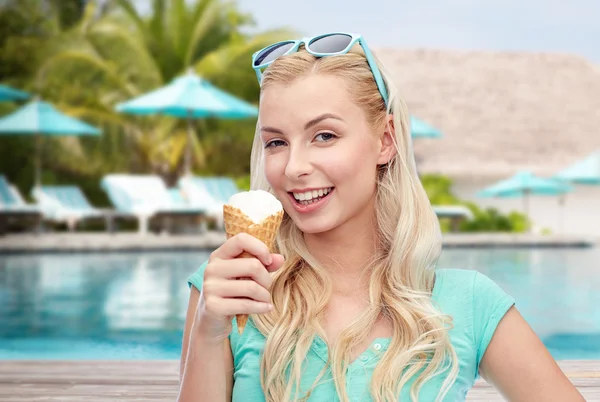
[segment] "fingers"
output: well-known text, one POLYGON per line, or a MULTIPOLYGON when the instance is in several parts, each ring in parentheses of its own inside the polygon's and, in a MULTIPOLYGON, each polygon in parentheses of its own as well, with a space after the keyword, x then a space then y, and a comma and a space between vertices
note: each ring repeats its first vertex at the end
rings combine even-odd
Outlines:
POLYGON ((270 303, 271 299, 269 291, 257 283, 252 280, 237 280, 233 281, 227 280, 220 280, 207 284, 208 291, 211 294, 224 298, 247 298, 259 302, 270 303))
POLYGON ((208 297, 205 302, 205 309, 211 314, 222 316, 231 316, 239 314, 261 314, 266 313, 272 310, 272 307, 269 303, 259 302, 249 299, 233 299, 213 297, 208 297))
POLYGON ((284 262, 283 255, 270 253, 268 247, 261 241, 250 235, 242 233, 230 238, 219 248, 212 253, 205 271, 202 295, 205 305, 205 310, 209 316, 220 320, 224 317, 239 314, 261 314, 272 311, 270 289, 273 280, 270 273, 280 269, 284 262), (235 258, 244 252, 251 254, 254 258, 235 258))
POLYGON ((241 233, 229 239, 220 247, 211 254, 211 259, 216 259, 229 260, 233 259, 241 254, 245 251, 253 255, 261 261, 265 267, 273 263, 270 251, 266 245, 255 237, 245 233, 241 233))
POLYGON ((272 260, 272 264, 271 264, 266 267, 267 271, 271 272, 275 272, 276 271, 282 267, 285 261, 283 256, 279 254, 271 254, 272 260))
POLYGON ((207 266, 205 273, 205 283, 210 282, 211 278, 220 278, 230 280, 241 278, 248 278, 253 280, 265 289, 269 289, 273 279, 263 264, 257 258, 239 258, 241 259, 226 260, 222 261, 218 260, 207 266))

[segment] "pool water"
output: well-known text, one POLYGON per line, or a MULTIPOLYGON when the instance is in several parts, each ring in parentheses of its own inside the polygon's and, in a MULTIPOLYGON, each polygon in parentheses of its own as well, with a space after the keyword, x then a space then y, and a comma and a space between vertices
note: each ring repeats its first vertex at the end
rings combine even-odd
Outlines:
MULTIPOLYGON (((208 256, 208 252, 153 252, 149 253, 10 255, 0 256, 0 359, 178 359, 189 293, 186 279, 208 256)), ((489 276, 516 299, 517 307, 556 359, 600 359, 600 249, 446 249, 437 267, 475 269, 489 276)))

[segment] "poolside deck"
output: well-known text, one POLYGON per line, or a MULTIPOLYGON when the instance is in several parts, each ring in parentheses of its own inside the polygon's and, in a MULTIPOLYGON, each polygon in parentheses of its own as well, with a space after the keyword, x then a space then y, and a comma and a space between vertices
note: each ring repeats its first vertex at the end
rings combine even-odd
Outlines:
MULTIPOLYGON (((17 234, 12 235, 0 236, 0 253, 61 252, 93 252, 116 251, 149 251, 172 250, 211 250, 221 245, 225 239, 225 234, 221 232, 209 232, 198 235, 182 235, 154 234, 140 235, 136 233, 92 233, 79 232, 71 233, 17 234)), ((559 236, 544 236, 528 234, 478 233, 460 234, 452 233, 444 235, 444 247, 449 248, 506 247, 590 247, 600 244, 600 239, 579 237, 559 236)))
MULTIPOLYGON (((178 361, 133 361, 121 362, 99 361, 0 361, 0 400, 4 402, 45 401, 86 401, 93 402, 116 401, 176 401, 178 389, 178 361)), ((564 361, 559 364, 587 401, 600 401, 600 361, 564 361)), ((503 401, 502 397, 484 381, 478 381, 467 397, 467 401, 503 401)))

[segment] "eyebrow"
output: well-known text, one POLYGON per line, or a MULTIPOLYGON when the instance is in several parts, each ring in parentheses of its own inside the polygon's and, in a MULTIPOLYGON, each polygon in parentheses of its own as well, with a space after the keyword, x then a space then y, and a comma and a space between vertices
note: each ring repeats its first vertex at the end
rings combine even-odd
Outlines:
MULTIPOLYGON (((326 113, 312 119, 305 124, 304 129, 305 131, 312 127, 316 125, 322 121, 328 119, 335 119, 340 121, 344 120, 340 117, 331 113, 326 113)), ((264 132, 268 132, 281 135, 285 134, 279 129, 273 127, 265 126, 260 128, 260 131, 264 132)))
POLYGON ((329 113, 325 113, 311 120, 305 124, 304 129, 306 130, 316 125, 322 121, 328 119, 335 119, 340 121, 344 120, 340 117, 334 114, 329 113))
POLYGON ((263 132, 269 132, 274 134, 283 135, 285 134, 280 130, 276 128, 272 127, 264 126, 262 127, 260 127, 260 131, 263 132))

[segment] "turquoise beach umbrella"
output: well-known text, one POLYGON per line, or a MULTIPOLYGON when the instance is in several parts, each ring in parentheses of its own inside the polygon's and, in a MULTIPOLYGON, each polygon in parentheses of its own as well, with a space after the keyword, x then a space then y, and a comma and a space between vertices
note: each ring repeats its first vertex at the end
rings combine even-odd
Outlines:
POLYGON ((207 118, 234 119, 248 118, 257 116, 258 112, 256 107, 216 87, 190 70, 187 74, 177 78, 167 85, 143 95, 117 105, 115 110, 125 113, 141 115, 158 114, 187 119, 188 123, 188 140, 186 152, 185 167, 186 173, 190 173, 191 163, 192 139, 193 134, 192 119, 207 118))
POLYGON ((26 100, 31 96, 29 94, 23 91, 15 89, 5 85, 0 84, 0 101, 5 101, 26 100))
POLYGON ((570 166, 556 174, 554 178, 561 180, 567 181, 572 183, 592 185, 600 185, 600 150, 593 153, 584 159, 570 166))
POLYGON ((439 130, 425 122, 413 116, 410 117, 411 131, 411 136, 414 138, 439 138, 443 137, 442 133, 439 130))
POLYGON ((529 215, 529 201, 528 199, 530 195, 555 196, 562 195, 571 191, 571 187, 565 183, 555 180, 538 177, 528 171, 520 171, 508 179, 502 180, 491 186, 477 193, 478 197, 489 197, 512 198, 523 197, 524 207, 524 214, 529 215))
POLYGON ((55 109, 51 104, 36 99, 20 108, 14 112, 0 119, 0 135, 33 135, 36 139, 36 170, 35 181, 36 185, 40 185, 41 155, 41 136, 65 136, 100 135, 100 130, 83 122, 68 116, 55 109))
POLYGON ((570 191, 571 187, 564 183, 551 179, 547 179, 539 177, 528 171, 521 171, 508 179, 503 180, 479 192, 478 195, 482 197, 499 197, 508 198, 521 197, 525 195, 559 195, 570 191))

